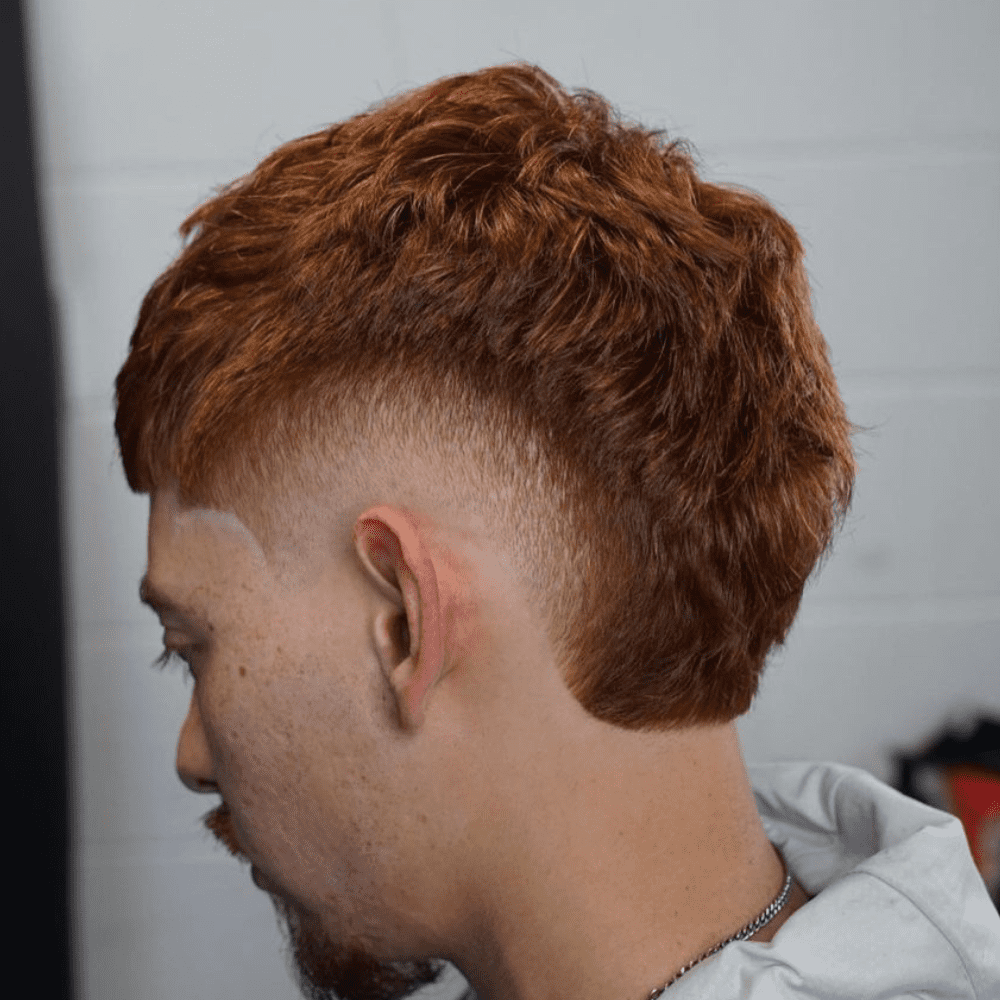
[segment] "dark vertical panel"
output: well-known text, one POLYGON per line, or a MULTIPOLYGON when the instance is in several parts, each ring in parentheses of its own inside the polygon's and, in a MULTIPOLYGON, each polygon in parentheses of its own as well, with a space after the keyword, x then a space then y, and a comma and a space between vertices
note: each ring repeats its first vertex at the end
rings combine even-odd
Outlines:
POLYGON ((71 996, 68 888, 68 817, 65 673, 57 422, 61 393, 52 315, 42 253, 35 183, 21 4, 8 0, 0 5, 0 183, 2 187, 0 326, 3 350, 0 365, 0 442, 2 462, 2 631, 3 727, 7 776, 3 791, 5 806, 7 913, 4 950, 10 960, 9 980, 25 975, 26 985, 12 989, 51 999, 71 996))

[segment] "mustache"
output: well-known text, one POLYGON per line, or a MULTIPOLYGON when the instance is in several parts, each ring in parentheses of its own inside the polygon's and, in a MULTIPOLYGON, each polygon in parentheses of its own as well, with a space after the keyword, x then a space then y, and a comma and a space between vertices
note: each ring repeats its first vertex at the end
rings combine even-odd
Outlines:
POLYGON ((214 837, 222 843, 233 856, 242 861, 249 862, 249 858, 242 852, 232 819, 230 808, 226 802, 222 801, 219 805, 205 814, 202 819, 203 824, 214 837))

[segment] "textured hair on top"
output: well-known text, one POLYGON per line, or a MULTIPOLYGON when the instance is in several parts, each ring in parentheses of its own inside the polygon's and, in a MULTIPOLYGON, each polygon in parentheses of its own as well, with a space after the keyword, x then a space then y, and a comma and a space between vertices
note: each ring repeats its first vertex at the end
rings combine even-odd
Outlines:
POLYGON ((453 76, 388 100, 346 121, 279 147, 256 168, 194 211, 181 227, 183 251, 146 294, 117 384, 116 432, 129 485, 143 493, 174 479, 184 502, 220 507, 254 491, 275 501, 337 454, 376 454, 396 436, 410 438, 440 456, 449 480, 489 510, 538 602, 568 688, 593 716, 630 729, 661 729, 730 721, 750 708, 769 649, 785 639, 808 578, 849 505, 855 470, 849 423, 811 306, 801 244, 790 224, 755 192, 701 180, 688 144, 624 120, 593 91, 568 92, 538 67, 514 64, 453 76))

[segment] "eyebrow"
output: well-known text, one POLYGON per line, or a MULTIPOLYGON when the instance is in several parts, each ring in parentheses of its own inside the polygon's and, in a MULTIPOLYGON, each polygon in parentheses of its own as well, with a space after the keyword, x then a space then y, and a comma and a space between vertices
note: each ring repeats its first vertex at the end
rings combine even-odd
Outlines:
POLYGON ((158 589, 149 580, 144 574, 139 584, 139 600, 160 616, 166 613, 191 623, 205 622, 204 616, 188 605, 183 604, 172 599, 158 589))

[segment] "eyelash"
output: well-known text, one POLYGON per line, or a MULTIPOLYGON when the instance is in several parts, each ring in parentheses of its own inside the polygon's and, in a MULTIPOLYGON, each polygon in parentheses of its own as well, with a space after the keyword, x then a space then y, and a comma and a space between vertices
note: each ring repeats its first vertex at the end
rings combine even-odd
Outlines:
POLYGON ((180 652, 174 649, 164 649, 152 664, 153 667, 160 670, 170 667, 183 665, 185 676, 193 679, 194 675, 189 660, 183 656, 180 652))

